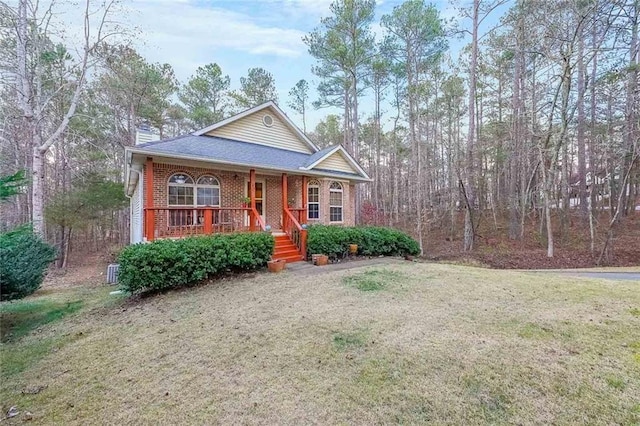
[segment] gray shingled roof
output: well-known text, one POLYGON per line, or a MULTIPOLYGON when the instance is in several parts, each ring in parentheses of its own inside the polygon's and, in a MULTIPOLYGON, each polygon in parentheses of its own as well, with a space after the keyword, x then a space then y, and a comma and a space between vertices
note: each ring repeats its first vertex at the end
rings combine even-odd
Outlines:
MULTIPOLYGON (((312 154, 301 153, 283 149, 213 136, 198 136, 190 134, 173 138, 136 145, 134 149, 151 153, 185 155, 202 158, 204 160, 216 161, 251 166, 273 168, 285 170, 298 170, 313 163, 336 146, 329 147, 312 154)), ((353 173, 347 173, 336 171, 322 170, 325 172, 342 175, 346 177, 355 177, 360 175, 353 173)))

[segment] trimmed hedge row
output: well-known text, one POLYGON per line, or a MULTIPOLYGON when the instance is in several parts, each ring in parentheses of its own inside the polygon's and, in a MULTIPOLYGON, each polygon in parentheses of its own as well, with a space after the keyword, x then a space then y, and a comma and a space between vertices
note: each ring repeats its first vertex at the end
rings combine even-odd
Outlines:
POLYGON ((118 259, 119 265, 118 282, 126 292, 135 293, 150 290, 158 290, 195 284, 205 279, 228 272, 250 271, 264 267, 271 257, 274 247, 274 239, 270 233, 243 233, 237 234, 192 237, 176 240, 159 240, 145 244, 137 244, 129 246, 123 250, 118 259))
POLYGON ((377 256, 382 255, 386 256, 399 255, 418 255, 420 251, 418 243, 408 235, 395 229, 385 227, 365 226, 347 227, 319 225, 313 225, 308 228, 307 248, 308 254, 325 254, 332 258, 345 257, 348 253, 350 244, 358 244, 358 254, 363 255, 377 256))

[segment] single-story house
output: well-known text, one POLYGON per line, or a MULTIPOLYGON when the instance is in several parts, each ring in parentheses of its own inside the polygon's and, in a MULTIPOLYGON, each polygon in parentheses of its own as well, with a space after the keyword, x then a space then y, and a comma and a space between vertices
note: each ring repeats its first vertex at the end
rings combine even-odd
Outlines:
POLYGON ((301 260, 305 254, 306 224, 353 225, 355 220, 355 185, 371 180, 358 162, 340 145, 318 149, 274 102, 269 101, 195 132, 174 138, 142 143, 125 149, 126 170, 125 191, 130 198, 131 216, 131 243, 195 235, 234 232, 273 232, 276 238, 276 250, 273 257, 292 261, 301 260))

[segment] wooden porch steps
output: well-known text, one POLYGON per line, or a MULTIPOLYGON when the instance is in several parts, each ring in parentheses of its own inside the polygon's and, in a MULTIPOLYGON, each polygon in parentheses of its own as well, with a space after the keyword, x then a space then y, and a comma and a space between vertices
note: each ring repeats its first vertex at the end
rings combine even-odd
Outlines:
POLYGON ((304 260, 303 256, 299 253, 297 248, 291 240, 287 234, 280 235, 276 234, 274 237, 275 241, 275 245, 274 252, 272 258, 284 260, 288 263, 298 262, 304 260))

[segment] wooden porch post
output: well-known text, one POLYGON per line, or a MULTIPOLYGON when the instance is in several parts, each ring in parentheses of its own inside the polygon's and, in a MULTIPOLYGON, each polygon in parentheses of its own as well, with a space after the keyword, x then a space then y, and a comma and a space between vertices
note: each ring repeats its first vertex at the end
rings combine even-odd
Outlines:
MULTIPOLYGON (((303 176, 302 181, 302 209, 300 216, 300 224, 306 224, 308 219, 307 205, 308 199, 308 192, 307 190, 308 180, 307 176, 303 176)), ((306 259, 307 255, 306 245, 307 243, 307 230, 303 229, 301 232, 300 250, 303 257, 306 259)))
POLYGON ((251 200, 250 204, 251 210, 249 215, 250 219, 250 231, 255 231, 255 222, 257 219, 254 214, 256 208, 255 191, 255 169, 250 169, 249 192, 249 196, 251 200))
POLYGON ((213 230, 213 209, 211 208, 207 208, 204 210, 204 214, 203 221, 204 219, 203 229, 205 234, 212 234, 213 230))
POLYGON ((286 213, 288 206, 288 185, 287 174, 283 172, 281 181, 282 199, 282 227, 285 232, 287 232, 288 222, 288 217, 286 213))
POLYGON ((153 209, 154 205, 153 192, 153 183, 154 171, 153 162, 151 157, 147 157, 146 162, 144 179, 145 189, 145 224, 144 222, 145 236, 148 241, 153 241, 155 237, 155 212, 153 209))
POLYGON ((287 174, 283 172, 282 177, 282 185, 281 183, 282 189, 282 202, 283 212, 287 207, 288 209, 288 185, 287 174))
POLYGON ((307 190, 308 178, 305 176, 303 176, 302 181, 302 208, 303 210, 300 218, 301 222, 301 224, 306 224, 307 222, 308 214, 307 210, 308 194, 307 190))

